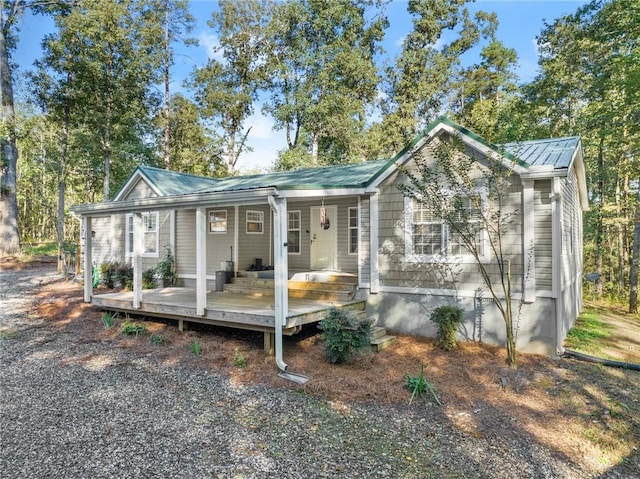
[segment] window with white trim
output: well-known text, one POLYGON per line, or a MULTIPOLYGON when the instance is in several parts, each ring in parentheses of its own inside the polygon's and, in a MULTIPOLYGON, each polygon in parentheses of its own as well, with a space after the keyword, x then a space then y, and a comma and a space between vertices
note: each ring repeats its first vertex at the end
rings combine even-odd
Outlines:
POLYGON ((214 211, 209 211, 209 233, 216 234, 227 234, 227 210, 216 210, 214 211))
POLYGON ((348 212, 348 254, 358 254, 358 207, 349 207, 348 212))
MULTIPOLYGON (((159 257, 159 212, 147 212, 142 213, 143 231, 143 248, 142 257, 159 257)), ((129 257, 133 256, 133 214, 126 214, 126 234, 125 238, 126 256, 129 257)))
POLYGON ((470 198, 461 197, 455 200, 457 204, 454 222, 448 224, 438 217, 429 204, 413 198, 409 199, 406 212, 407 224, 407 255, 416 260, 425 260, 446 257, 470 257, 471 253, 464 243, 463 234, 475 234, 476 245, 482 256, 483 246, 483 233, 480 214, 470 198))
POLYGON ((246 232, 249 234, 263 234, 264 230, 264 212, 255 210, 247 210, 246 215, 246 232))
POLYGON ((288 227, 287 246, 289 254, 300 254, 301 250, 301 244, 300 240, 301 236, 301 210, 288 211, 288 227))

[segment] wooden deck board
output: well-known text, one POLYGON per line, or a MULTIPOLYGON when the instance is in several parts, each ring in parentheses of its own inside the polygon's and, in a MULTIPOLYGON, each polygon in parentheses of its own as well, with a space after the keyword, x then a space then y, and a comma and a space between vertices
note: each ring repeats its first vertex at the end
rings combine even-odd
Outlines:
MULTIPOLYGON (((196 293, 194 289, 175 287, 143 291, 140 309, 134 309, 132 305, 133 293, 129 291, 93 295, 92 304, 107 310, 111 309, 136 314, 152 316, 262 331, 272 331, 275 325, 275 309, 274 298, 268 296, 260 297, 224 292, 207 292, 207 304, 205 316, 197 316, 196 311, 196 293)), ((305 324, 319 321, 324 315, 324 311, 333 306, 351 309, 364 309, 364 301, 354 301, 332 302, 317 300, 289 298, 289 311, 286 328, 290 329, 305 324)))

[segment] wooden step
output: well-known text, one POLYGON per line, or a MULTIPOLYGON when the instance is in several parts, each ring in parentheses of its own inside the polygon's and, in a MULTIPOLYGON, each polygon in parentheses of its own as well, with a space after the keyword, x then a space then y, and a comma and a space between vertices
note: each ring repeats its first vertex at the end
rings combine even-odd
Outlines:
POLYGON ((371 341, 371 345, 374 352, 379 352, 392 344, 396 340, 396 336, 386 335, 385 335, 376 339, 371 341))
POLYGON ((387 335, 386 328, 377 326, 373 326, 371 329, 370 336, 369 336, 371 341, 378 339, 387 335))
MULTIPOLYGON (((288 283, 288 293, 290 298, 343 302, 352 300, 355 294, 356 287, 354 283, 311 282, 290 280, 288 283)), ((231 283, 224 285, 224 291, 244 295, 259 297, 274 295, 274 279, 265 278, 234 277, 231 283)))

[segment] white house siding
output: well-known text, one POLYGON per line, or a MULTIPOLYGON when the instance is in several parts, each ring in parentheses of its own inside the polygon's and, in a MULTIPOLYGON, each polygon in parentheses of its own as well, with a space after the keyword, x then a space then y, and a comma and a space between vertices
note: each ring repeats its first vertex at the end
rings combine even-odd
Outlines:
MULTIPOLYGON (((379 257, 380 283, 381 287, 405 288, 419 288, 474 291, 487 289, 478 271, 478 264, 472 259, 459 263, 435 262, 420 262, 412 261, 407 258, 405 239, 405 200, 396 183, 401 180, 399 175, 392 175, 380 186, 379 213, 379 257)), ((503 197, 506 203, 513 207, 504 209, 504 213, 516 213, 509 220, 508 232, 503 236, 503 247, 505 254, 511 261, 512 288, 515 293, 521 291, 523 263, 522 250, 522 217, 520 213, 521 197, 520 178, 513 177, 508 192, 503 197)), ((495 262, 495 256, 490 253, 486 268, 495 280, 496 285, 501 281, 498 266, 495 262)))
POLYGON ((178 276, 185 275, 195 275, 196 271, 196 248, 195 225, 195 210, 178 210, 176 213, 176 233, 175 256, 175 262, 176 272, 178 276))
POLYGON ((255 263, 256 259, 260 257, 263 266, 273 266, 273 256, 272 252, 273 242, 272 229, 273 223, 270 206, 266 205, 239 207, 239 237, 238 270, 245 270, 255 263), (248 210, 255 211, 262 211, 264 220, 263 227, 263 232, 260 234, 247 234, 246 229, 246 213, 248 210))
MULTIPOLYGON (((207 224, 207 237, 206 241, 207 261, 207 274, 211 275, 220 270, 224 270, 220 264, 224 261, 232 261, 232 253, 231 249, 234 245, 235 223, 235 208, 231 206, 229 207, 217 207, 206 210, 207 224), (219 211, 223 210, 227 212, 227 233, 210 233, 208 224, 209 216, 209 212, 214 211, 219 211)), ((195 228, 195 215, 193 221, 192 237, 194 236, 195 228)), ((195 268, 193 272, 195 275, 195 268)))
POLYGON ((562 206, 562 232, 561 285, 561 314, 558 334, 560 338, 564 338, 582 309, 581 293, 582 289, 583 262, 582 251, 582 212, 580 206, 576 175, 572 168, 567 177, 563 179, 561 184, 562 206))
POLYGON ((536 289, 539 291, 546 291, 548 292, 552 290, 552 225, 551 202, 551 180, 546 179, 544 180, 536 180, 534 184, 534 230, 535 266, 536 289))
POLYGON ((139 180, 134 186, 124 199, 130 200, 146 198, 153 197, 157 197, 157 195, 147 183, 143 180, 139 180))
POLYGON ((91 231, 87 233, 92 235, 92 251, 91 256, 92 262, 96 265, 106 262, 110 262, 119 258, 112 258, 112 238, 111 217, 94 217, 91 221, 91 231))
POLYGON ((371 278, 370 245, 370 235, 371 231, 370 220, 370 202, 369 197, 362 197, 360 203, 360 229, 359 231, 360 239, 358 259, 360 265, 359 278, 359 284, 364 286, 370 284, 371 278))
MULTIPOLYGON (((358 270, 358 254, 349 254, 348 249, 348 211, 350 207, 358 207, 358 202, 357 197, 348 197, 350 198, 330 199, 325 199, 324 206, 330 206, 335 205, 337 210, 337 252, 337 261, 336 268, 338 271, 357 274, 358 270)), ((310 265, 310 255, 311 207, 316 207, 321 206, 322 200, 300 201, 295 201, 289 200, 287 205, 288 211, 294 211, 296 210, 301 212, 301 225, 300 254, 288 254, 289 273, 304 271, 309 271, 310 265)))

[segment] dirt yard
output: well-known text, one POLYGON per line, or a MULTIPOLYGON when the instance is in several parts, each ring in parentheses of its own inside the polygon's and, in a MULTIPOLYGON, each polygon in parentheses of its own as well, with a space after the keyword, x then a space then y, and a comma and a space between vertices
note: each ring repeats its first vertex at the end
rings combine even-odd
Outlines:
MULTIPOLYGON (((293 389, 305 394, 329 399, 339 408, 348 408, 349 404, 373 402, 384 405, 408 404, 411 395, 405 387, 406 375, 417 376, 423 363, 426 379, 431 382, 442 404, 441 411, 457 429, 468 436, 485 439, 525 435, 595 477, 640 477, 640 372, 604 367, 569 359, 520 354, 518 370, 506 367, 504 349, 474 343, 461 343, 456 351, 446 352, 435 349, 433 341, 400 335, 395 343, 381 353, 366 353, 347 365, 331 365, 326 362, 322 342, 315 327, 308 328, 295 338, 285 338, 284 356, 292 371, 306 374, 312 379, 301 387, 277 377, 274 360, 262 352, 262 334, 192 325, 186 333, 177 332, 177 322, 140 318, 133 318, 146 326, 147 332, 139 336, 123 336, 120 329, 125 317, 116 317, 114 327, 108 329, 103 326, 102 312, 82 302, 82 291, 78 284, 59 280, 44 286, 35 297, 35 313, 55 329, 74 335, 86 342, 110 343, 113 348, 124 348, 142 356, 152 356, 160 363, 223 373, 239 384, 264 384, 270 387, 293 389), (196 337, 203 352, 199 357, 192 352, 191 344, 196 337)), ((640 363, 640 317, 615 312, 610 314, 617 339, 606 346, 609 357, 640 363)), ((413 401, 412 407, 438 408, 433 397, 428 394, 413 401)), ((21 268, 25 265, 4 262, 3 269, 21 268)), ((89 362, 96 359, 89 355, 79 360, 89 362)))

